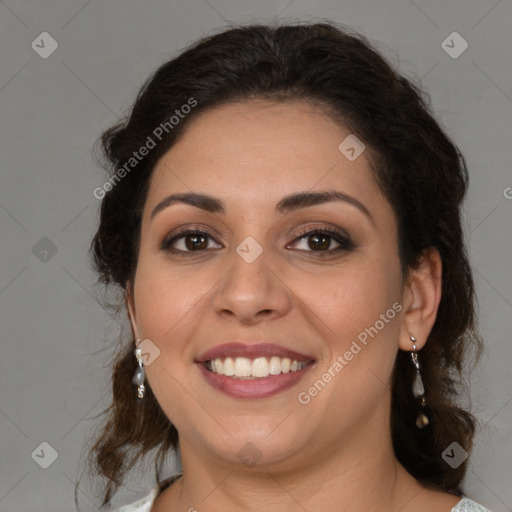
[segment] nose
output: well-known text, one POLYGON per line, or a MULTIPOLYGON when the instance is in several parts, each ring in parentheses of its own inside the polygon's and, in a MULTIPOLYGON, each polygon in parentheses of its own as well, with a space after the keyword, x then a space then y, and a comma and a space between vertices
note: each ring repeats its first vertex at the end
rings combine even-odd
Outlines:
POLYGON ((262 321, 274 319, 284 316, 290 310, 292 302, 290 292, 283 280, 279 277, 279 272, 268 266, 268 259, 264 251, 256 260, 248 263, 237 254, 233 254, 233 265, 217 289, 213 301, 215 313, 228 319, 235 320, 245 325, 256 325, 262 321))

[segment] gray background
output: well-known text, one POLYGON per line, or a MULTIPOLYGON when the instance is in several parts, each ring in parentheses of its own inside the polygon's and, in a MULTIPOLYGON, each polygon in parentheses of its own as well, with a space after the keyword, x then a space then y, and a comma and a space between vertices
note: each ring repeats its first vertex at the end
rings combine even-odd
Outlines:
MULTIPOLYGON (((0 511, 74 511, 73 493, 85 440, 97 421, 91 418, 109 403, 108 367, 111 346, 120 325, 100 307, 86 252, 95 228, 99 203, 92 190, 105 182, 105 175, 92 161, 91 148, 99 133, 127 111, 145 77, 191 41, 235 22, 282 20, 287 21, 331 19, 346 24, 381 43, 385 53, 408 76, 420 80, 431 95, 435 114, 466 155, 472 179, 465 209, 466 225, 480 307, 481 329, 487 348, 472 378, 472 408, 482 421, 464 488, 467 494, 497 512, 512 510, 511 463, 512 428, 511 357, 511 219, 512 75, 511 2, 506 0, 455 0, 448 2, 425 0, 362 1, 358 0, 274 1, 193 0, 180 2, 119 0, 25 1, 0 1, 2 59, 0 80, 2 169, 0 197, 1 261, 0 285, 2 352, 0 413, 2 476, 0 486, 0 511), (470 44, 467 50, 454 60, 440 45, 455 30, 470 44), (45 30, 58 42, 58 49, 44 60, 30 45, 45 30), (48 442, 58 455, 46 470, 38 465, 51 463, 51 449, 40 443, 48 442)), ((139 471, 130 479, 130 488, 119 494, 116 505, 147 492, 153 473, 139 471)), ((90 487, 82 487, 80 501, 83 510, 96 510, 99 501, 90 487)))

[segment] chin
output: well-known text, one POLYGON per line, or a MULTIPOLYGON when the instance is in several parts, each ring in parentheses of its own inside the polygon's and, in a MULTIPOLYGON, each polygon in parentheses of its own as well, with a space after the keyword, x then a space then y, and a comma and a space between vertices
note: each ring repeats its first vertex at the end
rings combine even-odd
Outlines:
MULTIPOLYGON (((308 436, 297 424, 293 428, 288 424, 285 429, 283 425, 277 427, 275 422, 262 421, 257 424, 252 420, 246 422, 239 420, 236 428, 231 428, 228 435, 225 431, 224 435, 212 437, 211 433, 205 433, 204 441, 208 450, 217 458, 224 461, 231 466, 239 466, 256 469, 261 468, 268 470, 270 466, 283 469, 287 466, 293 467, 304 452, 308 436)), ((195 436, 202 437, 200 432, 195 436)))

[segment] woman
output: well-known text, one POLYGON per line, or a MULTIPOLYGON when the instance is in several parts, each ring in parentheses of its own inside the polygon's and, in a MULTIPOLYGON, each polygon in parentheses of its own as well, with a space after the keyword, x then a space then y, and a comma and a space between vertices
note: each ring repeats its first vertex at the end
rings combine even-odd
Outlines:
POLYGON ((419 90, 399 74, 363 38, 328 23, 279 27, 251 26, 233 29, 203 40, 159 68, 141 89, 128 119, 104 133, 101 141, 111 176, 95 193, 102 200, 100 224, 91 248, 101 282, 121 288, 134 335, 124 345, 114 365, 112 406, 90 456, 98 473, 107 479, 103 505, 107 505, 129 468, 150 452, 155 457, 158 485, 144 498, 121 511, 234 510, 454 511, 487 509, 462 496, 460 489, 475 428, 474 416, 456 404, 460 372, 470 347, 481 348, 474 317, 473 284, 461 227, 460 206, 468 186, 464 158, 431 116, 419 90), (179 443, 182 471, 163 482, 159 475, 166 456, 179 443))

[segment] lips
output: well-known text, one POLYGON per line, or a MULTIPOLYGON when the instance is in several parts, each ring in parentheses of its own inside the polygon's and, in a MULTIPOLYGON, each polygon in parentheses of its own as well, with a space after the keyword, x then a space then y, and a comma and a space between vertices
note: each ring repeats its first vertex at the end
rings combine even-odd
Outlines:
POLYGON ((234 342, 218 346, 205 352, 195 360, 198 368, 209 384, 215 389, 235 398, 265 398, 276 394, 289 388, 299 381, 314 364, 316 360, 311 356, 297 352, 275 344, 264 344, 248 345, 234 342))
POLYGON ((217 359, 224 359, 228 357, 234 358, 239 357, 254 359, 261 357, 265 357, 270 358, 274 356, 281 358, 287 358, 301 362, 306 362, 314 359, 312 356, 300 353, 275 344, 270 344, 266 343, 260 344, 250 345, 234 342, 221 345, 208 350, 197 358, 195 362, 203 363, 217 359))

